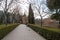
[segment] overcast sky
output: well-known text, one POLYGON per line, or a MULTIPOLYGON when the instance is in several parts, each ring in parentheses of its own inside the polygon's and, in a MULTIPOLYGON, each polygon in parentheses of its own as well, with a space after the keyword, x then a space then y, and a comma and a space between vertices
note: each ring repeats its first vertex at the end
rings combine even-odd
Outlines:
MULTIPOLYGON (((41 15, 43 13, 44 14, 46 13, 42 12, 44 10, 46 12, 48 12, 48 9, 46 5, 46 0, 18 0, 20 1, 16 1, 20 3, 16 3, 22 8, 20 9, 22 14, 26 13, 28 16, 29 7, 29 3, 33 3, 32 8, 33 9, 35 18, 40 18, 39 14, 35 8, 34 9, 34 4, 35 2, 36 6, 40 5, 41 7, 40 11, 41 11, 41 15), (29 1, 29 2, 28 3, 28 1, 29 1)), ((2 3, 2 6, 4 6, 4 3, 2 3)), ((0 7, 0 10, 2 10, 2 7, 0 7)), ((9 2, 11 0, 8 0, 8 4, 9 2)), ((48 15, 45 17, 44 17, 45 19, 48 15)), ((12 6, 15 7, 15 6, 16 5, 12 6)), ((0 0, 0 1, 1 1, 2 0, 0 0)))

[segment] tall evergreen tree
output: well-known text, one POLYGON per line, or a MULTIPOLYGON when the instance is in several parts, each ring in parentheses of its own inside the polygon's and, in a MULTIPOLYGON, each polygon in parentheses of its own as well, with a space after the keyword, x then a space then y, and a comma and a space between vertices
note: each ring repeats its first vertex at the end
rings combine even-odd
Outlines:
POLYGON ((47 0, 47 5, 50 10, 56 10, 56 13, 51 15, 51 18, 59 21, 59 28, 60 26, 60 11, 59 13, 60 9, 60 0, 47 0))
POLYGON ((34 20, 34 14, 30 3, 29 10, 28 21, 30 24, 34 24, 35 23, 34 20))

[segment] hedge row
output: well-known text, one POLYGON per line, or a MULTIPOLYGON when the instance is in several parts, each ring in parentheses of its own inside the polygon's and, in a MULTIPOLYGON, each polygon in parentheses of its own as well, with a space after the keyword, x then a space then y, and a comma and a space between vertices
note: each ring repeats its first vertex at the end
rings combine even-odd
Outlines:
POLYGON ((1 25, 0 26, 0 40, 5 36, 11 31, 19 25, 17 24, 9 24, 5 25, 3 24, 1 25))
POLYGON ((28 24, 28 26, 38 33, 44 37, 48 40, 60 40, 60 30, 56 29, 49 28, 51 29, 48 28, 35 26, 35 25, 28 24))

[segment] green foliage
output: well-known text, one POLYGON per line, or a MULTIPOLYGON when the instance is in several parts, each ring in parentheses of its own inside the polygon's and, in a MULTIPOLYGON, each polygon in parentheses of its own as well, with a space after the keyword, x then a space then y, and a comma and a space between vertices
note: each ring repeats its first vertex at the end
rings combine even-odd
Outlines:
POLYGON ((59 20, 60 18, 60 14, 58 13, 53 14, 51 15, 51 19, 59 20))
POLYGON ((60 28, 60 13, 56 13, 51 15, 51 19, 55 19, 55 20, 59 21, 59 25, 58 28, 60 28))
POLYGON ((5 19, 5 13, 2 12, 4 11, 0 11, 0 24, 4 24, 13 23, 19 23, 21 19, 21 15, 17 14, 17 15, 14 13, 15 14, 7 12, 6 17, 5 19))
POLYGON ((34 15, 33 11, 31 7, 31 5, 30 3, 29 10, 28 21, 30 24, 34 24, 35 23, 34 20, 34 15))
POLYGON ((0 26, 0 40, 5 36, 11 31, 19 25, 17 24, 6 24, 8 25, 3 24, 1 25, 0 26))
POLYGON ((3 19, 3 11, 0 11, 0 25, 2 23, 3 19))
POLYGON ((51 28, 43 27, 35 26, 37 25, 28 24, 29 27, 33 29, 33 30, 37 32, 48 40, 60 40, 60 30, 58 29, 51 28))
POLYGON ((60 9, 60 0, 47 0, 47 5, 49 9, 60 9))
POLYGON ((59 21, 59 27, 60 27, 60 13, 59 12, 60 11, 59 9, 60 9, 60 0, 47 0, 47 5, 50 10, 56 10, 56 13, 51 15, 51 18, 59 21), (59 10, 59 11, 58 11, 59 10))

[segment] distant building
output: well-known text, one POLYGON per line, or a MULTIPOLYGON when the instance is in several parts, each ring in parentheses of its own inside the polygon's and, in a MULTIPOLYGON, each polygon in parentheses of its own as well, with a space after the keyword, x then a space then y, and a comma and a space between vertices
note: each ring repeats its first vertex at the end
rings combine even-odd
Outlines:
POLYGON ((23 24, 27 24, 28 22, 28 18, 25 13, 22 17, 22 22, 23 24))
POLYGON ((40 25, 40 19, 35 19, 35 23, 36 25, 40 25))
POLYGON ((51 18, 47 18, 43 20, 43 24, 44 26, 53 27, 57 28, 59 24, 59 22, 55 20, 49 19, 51 18))
MULTIPOLYGON (((58 28, 59 22, 55 20, 53 20, 49 18, 46 18, 42 20, 43 26, 49 27, 58 28)), ((36 19, 35 22, 36 25, 40 25, 41 24, 41 20, 40 19, 36 19)))

